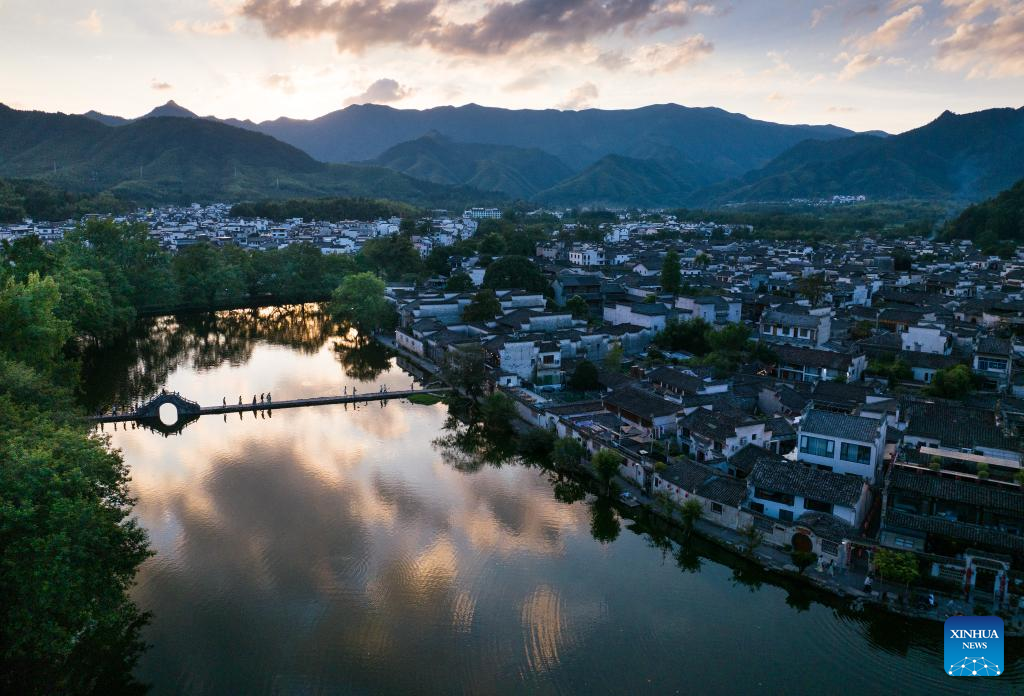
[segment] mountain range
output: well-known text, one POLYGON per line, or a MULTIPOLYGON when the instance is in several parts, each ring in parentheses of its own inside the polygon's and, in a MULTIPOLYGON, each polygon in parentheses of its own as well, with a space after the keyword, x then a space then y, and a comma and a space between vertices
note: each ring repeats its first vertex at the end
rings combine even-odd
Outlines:
POLYGON ((385 193, 397 199, 423 205, 461 204, 482 198, 480 191, 436 184, 411 177, 384 167, 320 162, 299 149, 266 135, 210 120, 157 115, 108 126, 94 117, 13 110, 0 104, 0 177, 41 179, 73 192, 109 192, 117 197, 142 203, 235 200, 262 197, 379 196, 385 193))
POLYGON ((507 110, 473 105, 407 111, 379 105, 354 105, 313 120, 279 119, 259 123, 199 116, 171 101, 134 120, 92 111, 78 116, 0 109, 0 176, 42 177, 73 190, 104 191, 145 201, 329 195, 374 195, 426 205, 522 199, 540 204, 666 207, 768 201, 856 194, 888 199, 915 198, 970 203, 1000 191, 1024 175, 1024 109, 994 109, 963 115, 944 113, 933 122, 902 134, 856 133, 837 127, 775 124, 712 108, 692 108, 669 104, 622 110, 507 110))
POLYGON ((960 115, 947 111, 931 122, 919 128, 886 138, 863 134, 840 139, 803 142, 777 157, 765 167, 702 191, 696 198, 702 203, 744 202, 830 196, 836 194, 863 194, 873 198, 916 198, 971 202, 994 195, 1024 176, 1024 109, 1001 108, 960 115))

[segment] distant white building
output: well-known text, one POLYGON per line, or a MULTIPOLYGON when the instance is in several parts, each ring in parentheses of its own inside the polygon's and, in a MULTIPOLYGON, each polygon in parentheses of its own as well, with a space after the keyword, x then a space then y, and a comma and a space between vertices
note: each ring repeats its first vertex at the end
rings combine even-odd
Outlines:
POLYGON ((463 213, 463 217, 475 220, 488 219, 501 219, 501 211, 497 208, 485 208, 475 207, 467 210, 463 213))

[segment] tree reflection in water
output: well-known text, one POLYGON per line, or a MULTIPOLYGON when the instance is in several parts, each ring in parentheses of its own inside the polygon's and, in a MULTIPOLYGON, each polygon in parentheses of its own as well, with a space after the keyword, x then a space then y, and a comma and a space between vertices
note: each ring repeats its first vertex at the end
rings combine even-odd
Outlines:
POLYGON ((353 327, 342 327, 346 329, 342 336, 334 341, 334 353, 342 365, 347 376, 356 380, 369 382, 377 379, 391 367, 391 354, 383 345, 368 336, 359 334, 358 330, 353 327))
POLYGON ((433 440, 433 446, 439 453, 446 464, 459 471, 470 472, 479 470, 485 466, 500 467, 513 462, 527 465, 526 461, 519 457, 514 438, 497 433, 475 420, 467 420, 468 416, 457 404, 451 406, 441 435, 433 440))
MULTIPOLYGON (((178 368, 187 365, 194 369, 209 369, 225 363, 237 365, 249 360, 257 343, 262 342, 287 347, 307 355, 317 353, 331 337, 349 329, 339 326, 318 303, 307 303, 193 314, 172 315, 140 319, 133 330, 110 345, 88 350, 83 355, 83 377, 87 408, 95 410, 115 405, 126 405, 151 398, 166 384, 169 375, 178 368)), ((370 359, 368 352, 353 360, 353 364, 368 364, 370 359)), ((380 358, 375 356, 373 364, 380 364, 380 358)))
POLYGON ((603 497, 597 497, 590 503, 591 521, 590 531, 593 538, 602 543, 607 544, 616 540, 621 532, 621 526, 616 512, 610 501, 603 497))

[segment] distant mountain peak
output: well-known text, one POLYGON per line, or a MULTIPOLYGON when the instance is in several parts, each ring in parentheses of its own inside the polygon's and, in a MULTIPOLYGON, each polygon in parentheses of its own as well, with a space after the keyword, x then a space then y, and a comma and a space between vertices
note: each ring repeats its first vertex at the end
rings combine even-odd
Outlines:
POLYGON ((183 107, 178 104, 173 99, 167 101, 165 104, 158 106, 140 118, 165 117, 192 118, 198 118, 198 115, 183 107))

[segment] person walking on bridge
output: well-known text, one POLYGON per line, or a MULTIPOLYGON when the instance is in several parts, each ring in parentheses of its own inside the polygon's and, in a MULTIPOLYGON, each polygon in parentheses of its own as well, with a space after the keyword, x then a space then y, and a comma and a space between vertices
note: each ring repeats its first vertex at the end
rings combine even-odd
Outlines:
POLYGON ((257 401, 256 395, 254 393, 253 397, 252 404, 254 408, 256 407, 257 401))
POLYGON ((271 394, 272 393, 268 392, 266 394, 266 401, 268 405, 271 403, 271 394))
POLYGON ((226 397, 227 396, 223 397, 222 404, 225 408, 226 406, 226 397))

